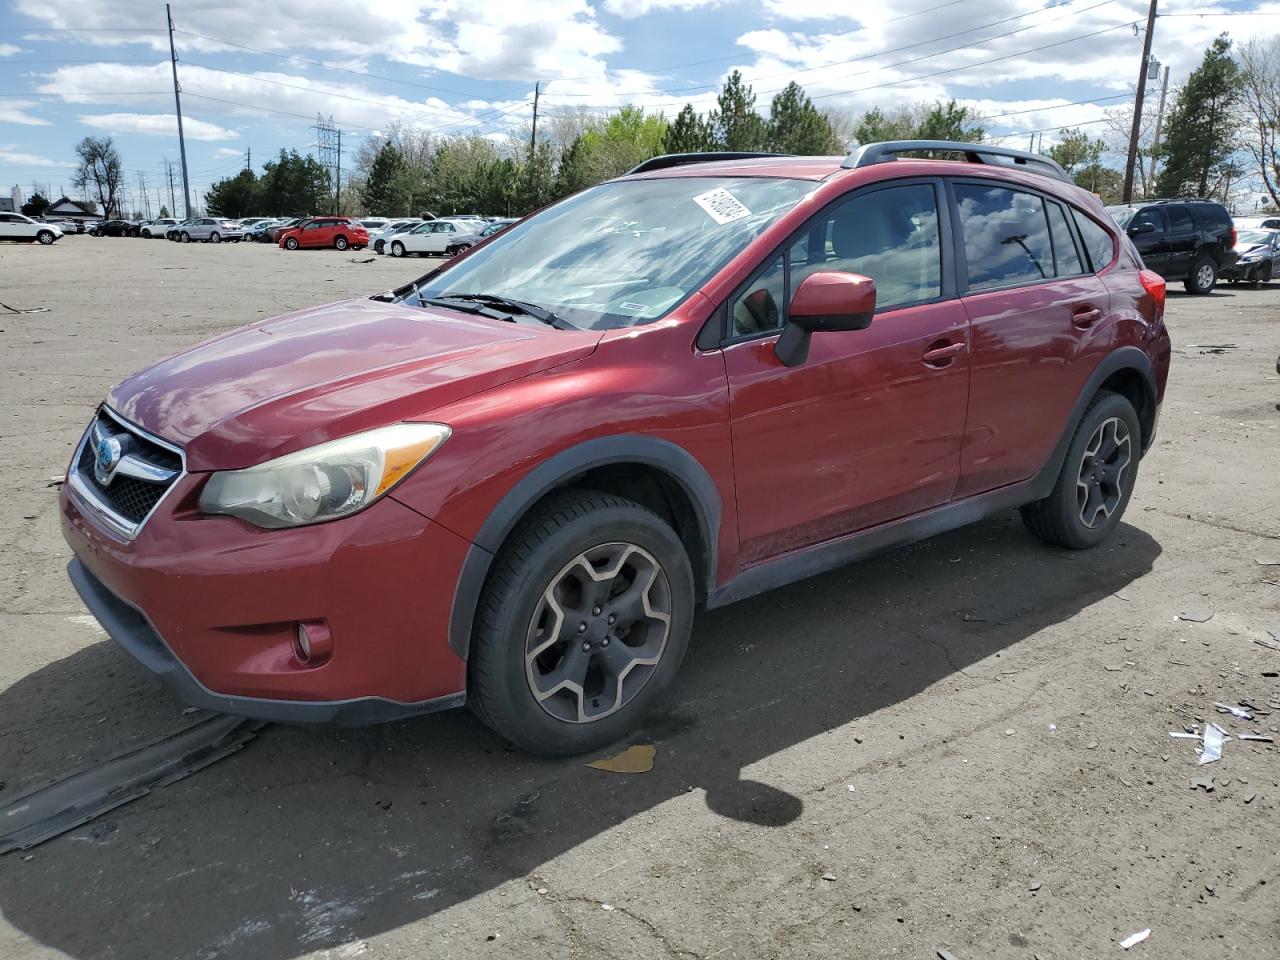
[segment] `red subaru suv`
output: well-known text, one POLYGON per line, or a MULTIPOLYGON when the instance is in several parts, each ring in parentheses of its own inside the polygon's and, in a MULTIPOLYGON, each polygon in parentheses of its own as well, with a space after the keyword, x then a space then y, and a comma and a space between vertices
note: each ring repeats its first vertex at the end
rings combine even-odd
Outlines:
POLYGON ((973 144, 909 141, 867 145, 848 158, 711 155, 665 156, 550 206, 396 291, 298 311, 219 336, 131 376, 110 392, 75 451, 60 503, 73 583, 109 634, 188 702, 216 711, 287 721, 373 722, 464 704, 521 748, 550 755, 596 749, 627 734, 673 684, 699 608, 713 608, 1017 506, 1033 535, 1070 549, 1096 546, 1118 526, 1156 427, 1170 360, 1162 278, 1150 272, 1100 204, 1043 157, 973 144))
POLYGON ((302 248, 332 247, 341 251, 350 248, 361 250, 369 244, 369 232, 360 222, 348 217, 315 217, 303 221, 296 226, 281 232, 277 239, 278 246, 291 250, 302 248))

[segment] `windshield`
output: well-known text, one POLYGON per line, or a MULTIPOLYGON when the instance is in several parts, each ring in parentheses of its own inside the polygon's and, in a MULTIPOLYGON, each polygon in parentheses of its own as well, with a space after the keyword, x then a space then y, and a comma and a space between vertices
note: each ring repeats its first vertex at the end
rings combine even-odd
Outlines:
POLYGON ((1138 208, 1126 206, 1107 206, 1106 210, 1121 228, 1126 228, 1129 222, 1137 212, 1138 208))
POLYGON ((1237 247, 1247 247, 1257 245, 1264 245, 1269 243, 1273 231, 1257 230, 1245 230, 1238 233, 1237 247))
POLYGON ((456 294, 483 294, 517 299, 550 310, 576 328, 607 329, 647 323, 661 318, 817 186, 812 181, 753 177, 674 177, 657 179, 614 181, 589 189, 507 229, 460 262, 425 278, 412 302, 456 294))

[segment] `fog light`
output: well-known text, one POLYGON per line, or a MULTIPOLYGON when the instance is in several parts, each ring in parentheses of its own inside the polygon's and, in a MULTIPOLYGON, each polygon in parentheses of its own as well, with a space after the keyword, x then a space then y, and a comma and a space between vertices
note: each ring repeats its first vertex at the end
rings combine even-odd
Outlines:
POLYGON ((326 624, 322 620, 297 623, 295 639, 295 654, 302 663, 312 666, 325 662, 331 656, 333 646, 331 634, 326 624))

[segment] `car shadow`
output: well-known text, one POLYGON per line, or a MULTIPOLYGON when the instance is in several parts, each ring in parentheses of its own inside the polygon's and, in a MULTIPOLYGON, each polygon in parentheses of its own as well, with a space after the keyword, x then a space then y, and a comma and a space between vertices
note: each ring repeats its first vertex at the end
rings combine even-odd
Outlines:
MULTIPOLYGON (((1030 538, 1012 513, 700 616, 672 705, 631 741, 656 745, 656 764, 650 773, 625 776, 587 768, 583 758, 546 762, 515 752, 463 710, 362 730, 268 727, 243 752, 35 849, 0 859, 0 915, 34 940, 81 960, 234 956, 239 960, 284 960, 400 928, 531 873, 567 851, 690 790, 701 790, 715 814, 769 828, 791 823, 804 815, 803 799, 742 774, 756 761, 913 697, 939 681, 991 679, 999 670, 985 661, 1119 590, 1149 571, 1162 549, 1149 535, 1126 525, 1103 547, 1083 555, 1049 548, 1030 538)), ((0 771, 18 771, 1 798, 48 774, 79 735, 91 739, 100 717, 119 709, 154 727, 173 723, 176 707, 105 641, 41 669, 0 694, 0 729, 31 729, 31 718, 56 714, 47 739, 37 731, 0 743, 0 771)), ((868 736, 895 735, 869 719, 859 729, 868 736)))

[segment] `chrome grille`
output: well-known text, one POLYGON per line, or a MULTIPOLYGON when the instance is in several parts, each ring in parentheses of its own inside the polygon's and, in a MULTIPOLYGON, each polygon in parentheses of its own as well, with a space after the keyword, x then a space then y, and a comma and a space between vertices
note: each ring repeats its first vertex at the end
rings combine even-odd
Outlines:
POLYGON ((77 451, 69 481, 72 488, 93 510, 95 515, 118 533, 128 538, 133 536, 184 471, 182 451, 128 423, 103 406, 88 428, 77 451))

